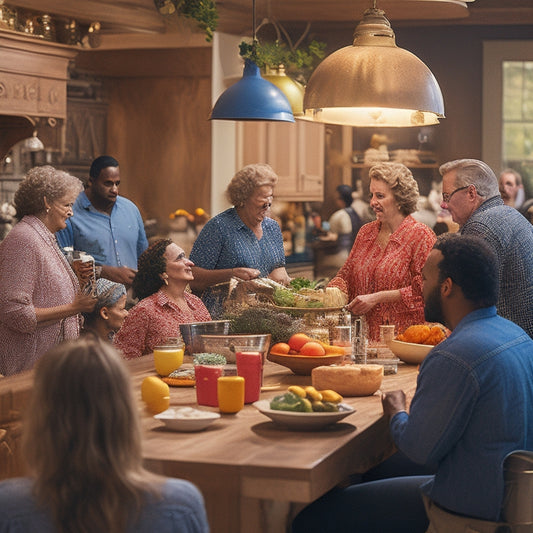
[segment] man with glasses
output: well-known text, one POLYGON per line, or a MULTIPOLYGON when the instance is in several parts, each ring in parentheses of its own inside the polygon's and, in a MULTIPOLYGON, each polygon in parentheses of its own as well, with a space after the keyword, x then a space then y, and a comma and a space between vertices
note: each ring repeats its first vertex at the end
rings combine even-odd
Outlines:
POLYGON ((460 159, 443 164, 439 169, 442 179, 443 201, 440 206, 449 211, 454 222, 459 223, 461 235, 473 235, 481 237, 491 246, 499 261, 499 276, 500 284, 497 307, 499 314, 519 325, 533 338, 533 226, 516 209, 505 205, 500 193, 498 179, 490 167, 484 162, 473 159, 460 159))

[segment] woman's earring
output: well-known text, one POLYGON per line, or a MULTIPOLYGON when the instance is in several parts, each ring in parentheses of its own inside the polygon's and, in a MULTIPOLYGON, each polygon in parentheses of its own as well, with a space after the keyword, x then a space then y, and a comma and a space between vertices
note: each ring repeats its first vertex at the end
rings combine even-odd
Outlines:
POLYGON ((50 207, 47 207, 46 210, 47 215, 48 214, 50 210, 50 207))
POLYGON ((162 279, 166 286, 167 285, 168 287, 168 276, 166 273, 162 275, 162 279))

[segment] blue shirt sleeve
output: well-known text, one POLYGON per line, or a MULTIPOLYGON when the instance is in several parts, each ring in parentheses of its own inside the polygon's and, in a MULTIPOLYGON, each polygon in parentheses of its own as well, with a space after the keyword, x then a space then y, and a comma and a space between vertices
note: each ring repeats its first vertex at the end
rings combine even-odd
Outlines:
POLYGON ((57 232, 56 234, 56 238, 58 242, 60 248, 70 247, 74 247, 74 239, 72 225, 70 219, 67 219, 66 224, 66 228, 57 232))

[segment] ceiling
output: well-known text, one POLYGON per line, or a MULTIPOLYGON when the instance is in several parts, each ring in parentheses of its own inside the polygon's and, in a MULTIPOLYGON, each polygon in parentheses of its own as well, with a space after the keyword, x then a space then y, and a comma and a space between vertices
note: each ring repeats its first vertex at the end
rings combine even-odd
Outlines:
MULTIPOLYGON (((89 24, 97 19, 101 24, 104 37, 110 37, 109 47, 132 47, 131 41, 138 40, 143 47, 160 46, 165 47, 198 46, 206 45, 203 34, 189 20, 171 24, 158 13, 153 0, 77 0, 7 0, 9 6, 67 18, 75 18, 78 22, 89 24)), ((533 25, 533 0, 375 0, 377 7, 384 10, 388 19, 396 26, 407 25, 411 26, 436 24, 483 25, 533 25)), ((365 9, 372 7, 373 0, 256 0, 256 25, 266 18, 280 22, 288 28, 292 24, 311 23, 313 28, 355 28, 365 9)), ((218 0, 216 3, 219 15, 218 31, 240 35, 252 35, 252 0, 218 0)))

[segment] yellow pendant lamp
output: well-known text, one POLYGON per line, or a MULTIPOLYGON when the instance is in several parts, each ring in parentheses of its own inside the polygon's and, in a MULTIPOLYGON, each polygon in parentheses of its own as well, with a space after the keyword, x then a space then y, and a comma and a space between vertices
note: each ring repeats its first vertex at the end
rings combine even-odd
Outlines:
POLYGON ((440 118, 444 118, 444 104, 442 94, 437 81, 428 67, 412 53, 397 46, 394 33, 383 11, 377 8, 373 7, 365 11, 363 19, 356 28, 353 45, 342 48, 324 59, 311 76, 305 90, 304 101, 304 119, 334 124, 367 127, 410 127, 437 124, 440 118))
POLYGON ((281 65, 276 69, 272 69, 266 66, 266 72, 263 76, 263 78, 278 87, 284 94, 287 98, 289 102, 294 116, 299 116, 303 114, 303 108, 304 86, 294 80, 285 73, 285 69, 283 65, 281 65))

